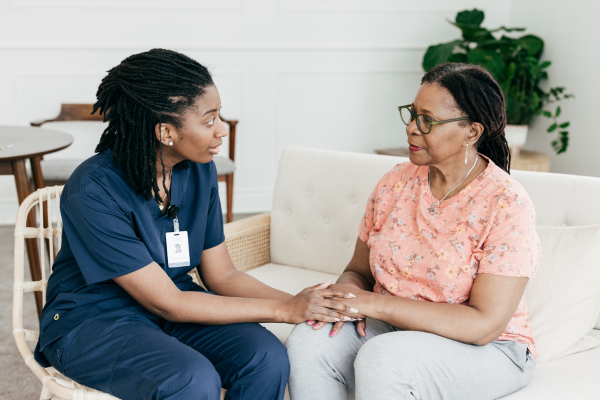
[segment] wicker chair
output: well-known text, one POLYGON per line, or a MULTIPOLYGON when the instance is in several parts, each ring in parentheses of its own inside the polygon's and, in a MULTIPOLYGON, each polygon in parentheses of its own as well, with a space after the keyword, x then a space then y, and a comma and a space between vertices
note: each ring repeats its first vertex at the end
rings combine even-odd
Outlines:
MULTIPOLYGON (((62 223, 59 206, 59 200, 64 186, 54 186, 40 189, 28 196, 22 203, 18 211, 15 229, 14 265, 13 332, 18 349, 26 364, 40 380, 43 386, 39 400, 120 400, 113 396, 84 386, 61 375, 52 367, 46 369, 36 362, 27 342, 38 342, 39 332, 23 328, 23 307, 24 293, 28 292, 41 291, 43 295, 43 303, 45 304, 47 283, 45 263, 46 259, 45 254, 49 255, 49 262, 51 266, 61 245, 62 223), (24 282, 25 238, 38 239, 42 276, 42 281, 24 282), (30 211, 38 215, 38 227, 26 227, 26 220, 30 211), (44 202, 48 210, 47 224, 44 226, 44 218, 40 218, 43 214, 44 202), (45 245, 50 250, 46 253, 45 245), (50 200, 56 200, 51 205, 50 200)), ((270 259, 269 244, 269 233, 270 215, 266 213, 225 225, 226 242, 234 263, 238 269, 246 271, 268 263, 270 259)), ((193 269, 190 273, 194 281, 202 285, 197 270, 193 269)))

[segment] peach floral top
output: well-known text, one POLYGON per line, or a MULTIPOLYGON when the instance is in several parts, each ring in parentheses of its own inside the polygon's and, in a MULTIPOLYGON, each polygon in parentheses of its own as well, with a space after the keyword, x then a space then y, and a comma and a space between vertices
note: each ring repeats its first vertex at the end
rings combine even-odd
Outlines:
MULTIPOLYGON (((428 210, 432 203, 432 195, 428 185, 428 166, 418 167, 409 162, 397 165, 380 180, 368 201, 365 214, 359 228, 359 237, 370 247, 370 267, 376 282, 373 292, 425 301, 464 304, 468 302, 472 286, 478 273, 484 273, 514 277, 534 277, 541 261, 540 243, 535 228, 535 211, 531 200, 521 185, 489 159, 489 164, 483 172, 458 194, 442 202, 433 214, 428 210)), ((510 340, 525 343, 534 357, 538 356, 533 337, 533 331, 524 297, 522 298, 515 314, 498 340, 510 340)))

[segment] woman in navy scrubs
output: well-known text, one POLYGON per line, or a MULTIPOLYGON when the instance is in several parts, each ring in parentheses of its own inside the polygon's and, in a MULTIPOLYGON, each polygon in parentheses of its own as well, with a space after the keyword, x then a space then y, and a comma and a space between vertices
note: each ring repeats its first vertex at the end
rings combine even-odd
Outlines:
POLYGON ((212 160, 227 133, 219 116, 221 100, 207 68, 186 56, 169 50, 155 49, 131 56, 109 71, 99 87, 94 112, 99 111, 109 123, 93 156, 79 166, 66 184, 61 200, 61 213, 64 223, 62 245, 49 279, 46 304, 41 318, 40 337, 35 354, 36 360, 46 367, 52 365, 60 372, 80 383, 124 399, 219 399, 221 387, 227 388, 227 399, 282 399, 289 373, 289 365, 286 350, 276 337, 256 322, 282 322, 296 324, 310 319, 331 322, 346 318, 351 310, 333 299, 354 295, 329 289, 327 283, 306 289, 295 296, 276 290, 235 269, 226 249, 215 166, 212 160), (187 273, 196 266, 210 293, 194 283, 187 273))

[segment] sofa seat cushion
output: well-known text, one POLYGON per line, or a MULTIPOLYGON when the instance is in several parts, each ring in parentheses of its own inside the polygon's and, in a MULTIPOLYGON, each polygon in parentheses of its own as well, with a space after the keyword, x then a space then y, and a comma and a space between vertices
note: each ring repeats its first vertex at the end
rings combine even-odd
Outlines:
MULTIPOLYGON (((288 293, 295 295, 307 287, 311 286, 331 280, 335 281, 339 276, 320 272, 271 263, 248 271, 248 274, 268 285, 288 293)), ((280 339, 284 344, 295 325, 291 324, 275 323, 263 323, 262 325, 272 332, 280 339)))
MULTIPOLYGON (((558 400, 567 399, 590 400, 600 398, 600 386, 598 379, 600 368, 600 347, 565 357, 537 364, 535 368, 531 379, 527 386, 517 392, 502 398, 502 400, 558 400)), ((595 329, 589 334, 597 339, 600 339, 600 330, 595 329)))

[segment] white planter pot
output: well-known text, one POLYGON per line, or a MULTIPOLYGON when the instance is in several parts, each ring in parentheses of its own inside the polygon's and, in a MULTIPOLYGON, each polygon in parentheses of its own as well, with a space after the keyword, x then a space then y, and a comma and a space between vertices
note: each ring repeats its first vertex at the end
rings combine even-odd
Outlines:
POLYGON ((505 135, 512 155, 514 156, 519 154, 522 147, 525 145, 527 137, 528 131, 528 125, 507 125, 505 129, 505 135))

